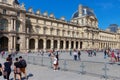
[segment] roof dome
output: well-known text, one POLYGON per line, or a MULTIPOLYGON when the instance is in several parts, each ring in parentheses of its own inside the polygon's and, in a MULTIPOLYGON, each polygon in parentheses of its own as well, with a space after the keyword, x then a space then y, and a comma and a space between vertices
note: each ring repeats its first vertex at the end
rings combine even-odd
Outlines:
MULTIPOLYGON (((92 9, 91 9, 86 6, 82 6, 82 16, 92 16, 96 17, 92 9)), ((74 14, 73 12, 72 18, 76 18, 79 17, 79 12, 77 10, 74 14)))
POLYGON ((19 4, 18 0, 14 0, 14 3, 18 4, 19 6, 19 4))

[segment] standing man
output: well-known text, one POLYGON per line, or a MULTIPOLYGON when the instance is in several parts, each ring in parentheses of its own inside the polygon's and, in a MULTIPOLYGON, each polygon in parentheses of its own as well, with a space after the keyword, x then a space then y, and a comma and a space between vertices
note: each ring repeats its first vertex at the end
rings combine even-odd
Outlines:
POLYGON ((81 53, 79 49, 78 54, 78 59, 81 60, 81 57, 80 59, 81 53))
POLYGON ((77 59, 77 54, 78 54, 76 50, 75 49, 73 53, 74 57, 75 62, 77 59))

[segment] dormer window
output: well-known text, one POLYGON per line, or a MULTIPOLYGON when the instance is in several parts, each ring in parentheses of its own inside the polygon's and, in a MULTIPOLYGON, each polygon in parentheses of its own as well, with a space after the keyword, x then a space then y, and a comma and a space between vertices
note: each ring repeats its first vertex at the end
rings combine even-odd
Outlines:
POLYGON ((7 3, 7 0, 2 0, 3 3, 7 3))
POLYGON ((6 14, 6 9, 3 9, 3 14, 6 14))

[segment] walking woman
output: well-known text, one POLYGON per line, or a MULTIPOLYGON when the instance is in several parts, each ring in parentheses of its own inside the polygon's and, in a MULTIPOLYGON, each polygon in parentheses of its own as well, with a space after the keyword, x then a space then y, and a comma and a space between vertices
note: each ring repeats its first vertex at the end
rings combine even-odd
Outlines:
POLYGON ((3 70, 4 68, 3 76, 4 74, 4 79, 10 80, 9 79, 9 77, 11 73, 11 66, 12 64, 9 58, 6 58, 6 63, 5 61, 4 66, 3 70))
POLYGON ((21 76, 20 65, 18 58, 14 59, 16 60, 14 63, 14 79, 17 80, 15 79, 21 80, 21 76))

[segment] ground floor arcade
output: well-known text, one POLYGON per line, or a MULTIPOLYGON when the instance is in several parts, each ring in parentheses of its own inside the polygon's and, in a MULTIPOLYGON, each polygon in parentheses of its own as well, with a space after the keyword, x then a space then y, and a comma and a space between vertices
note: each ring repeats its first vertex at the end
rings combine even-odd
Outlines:
POLYGON ((67 50, 74 49, 102 49, 107 48, 111 47, 109 48, 114 48, 118 49, 119 47, 118 43, 108 42, 93 41, 89 40, 80 39, 64 38, 60 38, 46 37, 42 36, 44 37, 35 37, 37 36, 33 37, 35 36, 30 37, 23 35, 18 37, 14 36, 8 36, 10 37, 4 36, 0 37, 0 50, 5 50, 10 52, 15 51, 22 51, 20 52, 32 51, 47 50, 54 49, 58 50, 59 49, 65 50, 66 48, 67 50))

